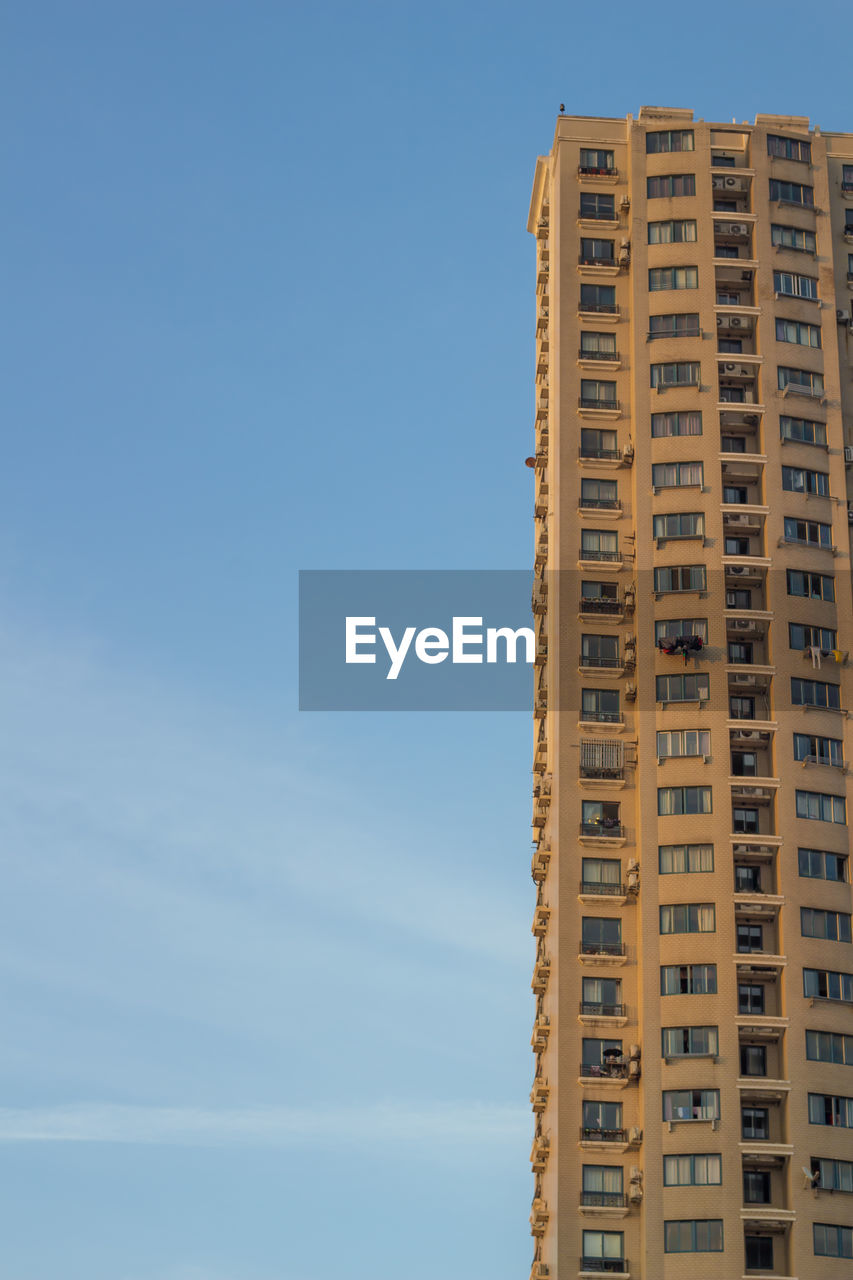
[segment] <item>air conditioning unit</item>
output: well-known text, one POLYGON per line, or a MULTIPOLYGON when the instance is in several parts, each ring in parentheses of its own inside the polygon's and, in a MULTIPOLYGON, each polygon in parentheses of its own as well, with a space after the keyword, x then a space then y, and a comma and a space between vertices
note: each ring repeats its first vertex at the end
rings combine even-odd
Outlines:
POLYGON ((732 373, 736 371, 739 366, 733 362, 724 362, 723 367, 724 371, 728 373, 732 373))
POLYGON ((698 698, 700 701, 709 700, 709 688, 700 687, 698 691, 698 698))
POLYGON ((760 742, 761 738, 761 734, 757 731, 744 731, 739 734, 739 736, 743 741, 760 742))
POLYGON ((623 211, 627 211, 630 207, 630 200, 627 195, 623 196, 620 202, 620 207, 623 211))
POLYGON ((629 1131, 629 1141, 633 1144, 640 1144, 642 1141, 642 1129, 636 1126, 632 1126, 629 1131))
POLYGON ((733 630, 745 631, 750 629, 752 625, 750 621, 742 619, 732 620, 730 624, 733 630))
POLYGON ((734 576, 741 576, 747 574, 748 570, 747 566, 727 565, 727 571, 734 576))
POLYGON ((733 316, 729 318, 729 325, 733 328, 743 327, 745 324, 744 318, 739 316, 733 316))
POLYGON ((837 321, 840 323, 845 323, 850 321, 851 317, 850 311, 838 309, 836 313, 837 321))
POLYGON ((742 236, 748 234, 748 228, 746 224, 733 223, 728 225, 728 233, 732 235, 742 236))
POLYGON ((625 694, 626 700, 631 701, 636 700, 637 692, 636 684, 631 681, 627 681, 625 688, 625 694))
POLYGON ((853 463, 853 446, 844 446, 844 460, 846 464, 853 463))
POLYGON ((757 677, 754 675, 737 675, 736 680, 737 684, 746 687, 751 687, 757 685, 757 677))
POLYGON ((638 859, 632 857, 627 860, 626 867, 628 871, 634 871, 638 870, 640 865, 638 859))
POLYGON ((740 185, 740 180, 731 176, 727 176, 724 180, 725 187, 731 189, 737 189, 740 185))

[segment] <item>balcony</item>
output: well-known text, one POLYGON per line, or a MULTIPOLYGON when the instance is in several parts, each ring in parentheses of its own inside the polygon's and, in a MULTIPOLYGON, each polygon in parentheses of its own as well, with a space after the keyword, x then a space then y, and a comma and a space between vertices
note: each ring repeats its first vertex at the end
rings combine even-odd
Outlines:
POLYGON ((581 1002, 579 1008, 581 1017, 594 1019, 609 1018, 626 1018, 626 1006, 622 1004, 612 1004, 597 1002, 581 1002))
POLYGON ((582 942, 579 948, 578 959, 582 964, 611 965, 624 965, 627 961, 625 944, 621 942, 582 942))
POLYGON ((624 844, 626 837, 626 830, 619 821, 605 820, 601 822, 582 822, 579 826, 579 834, 582 841, 592 840, 603 845, 608 843, 617 844, 624 844))
POLYGON ((619 263, 615 257, 609 256, 579 255, 578 262, 581 267, 601 267, 610 268, 615 270, 619 268, 619 263))
POLYGON ((619 304, 579 302, 579 313, 581 316, 586 315, 612 317, 619 317, 619 304))
POLYGON ((626 775, 624 766, 617 766, 611 767, 588 765, 580 765, 579 778, 586 780, 592 780, 610 782, 624 782, 626 775))
POLYGON ((580 1257, 580 1272, 581 1276, 592 1275, 596 1276, 604 1273, 618 1275, 625 1277, 629 1276, 627 1259, 595 1257, 585 1257, 580 1257))
POLYGON ((600 397, 579 397, 578 405, 581 410, 608 414, 616 416, 621 412, 621 405, 619 400, 600 397))
POLYGON ((585 459, 599 461, 616 461, 621 462, 623 457, 623 453, 621 449, 599 449, 586 446, 582 446, 579 450, 578 456, 581 460, 585 459))
POLYGON ((620 363, 620 354, 615 350, 592 350, 580 348, 578 354, 578 359, 582 361, 593 361, 607 363, 620 363))
POLYGON ((628 1204, 627 1194, 620 1192, 602 1192, 582 1191, 580 1197, 580 1207, 601 1208, 611 1208, 616 1209, 627 1208, 628 1204))
POLYGON ((599 563, 611 566, 621 565, 622 561, 622 553, 617 550, 605 550, 583 547, 579 547, 578 556, 579 561, 586 563, 599 563))
POLYGON ((598 898, 627 898, 627 886, 621 883, 613 883, 598 881, 582 881, 579 885, 579 892, 582 896, 598 898))
POLYGON ((578 608, 581 616, 611 616, 616 619, 624 616, 625 609, 623 600, 617 597, 580 597, 578 608))
POLYGON ((579 668, 584 671, 596 671, 606 674, 617 676, 623 674, 625 667, 623 659, 616 657, 604 657, 580 654, 579 659, 579 668))
POLYGON ((581 1086, 594 1085, 598 1087, 606 1086, 624 1089, 629 1082, 638 1083, 640 1076, 640 1062, 630 1063, 624 1060, 617 1063, 603 1065, 584 1063, 580 1064, 578 1080, 581 1086))
POLYGON ((577 171, 579 176, 587 176, 605 178, 614 181, 618 179, 618 170, 614 168, 579 166, 577 171))
POLYGON ((627 1144, 628 1138, 627 1130, 623 1128, 613 1129, 606 1129, 581 1127, 580 1134, 580 1142, 611 1143, 622 1143, 627 1144))

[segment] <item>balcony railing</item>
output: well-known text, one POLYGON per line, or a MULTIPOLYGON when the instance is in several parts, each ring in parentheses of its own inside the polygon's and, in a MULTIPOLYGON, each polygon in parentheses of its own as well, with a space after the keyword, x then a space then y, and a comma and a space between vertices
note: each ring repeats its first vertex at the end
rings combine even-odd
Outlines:
POLYGON ((598 397, 580 397, 578 403, 581 408, 609 410, 618 410, 620 407, 620 402, 616 399, 610 399, 598 397))
POLYGON ((611 167, 600 167, 578 166, 578 174, 586 176, 616 176, 618 169, 611 167))
MULTIPOLYGON (((623 602, 617 598, 593 597, 581 597, 579 604, 579 611, 588 614, 621 614, 623 610, 623 602)), ((601 718, 604 719, 608 713, 602 713, 601 718)))
POLYGON ((648 340, 654 340, 660 338, 692 337, 697 338, 701 336, 701 331, 698 325, 695 327, 675 327, 664 329, 648 330, 647 337, 648 340))
POLYGON ((603 820, 601 822, 581 823, 579 829, 582 836, 606 838, 623 838, 625 833, 623 825, 619 821, 603 820))
POLYGON ((607 1004, 600 1002, 580 1002, 580 1014, 587 1016, 618 1017, 625 1016, 625 1004, 607 1004))
POLYGON ((580 1076, 586 1078, 598 1078, 623 1079, 628 1077, 628 1067, 626 1063, 598 1064, 582 1063, 580 1067, 580 1076))
POLYGON ((599 881, 593 882, 581 881, 579 890, 581 894, 604 896, 624 896, 626 892, 626 888, 623 884, 616 882, 603 882, 599 881))
POLYGON ((617 562, 621 558, 618 550, 605 550, 582 547, 579 550, 579 559, 586 561, 607 562, 617 562))
POLYGON ((581 942, 581 954, 586 955, 606 955, 621 956, 625 955, 625 945, 621 942, 612 942, 597 941, 593 942, 581 942))
POLYGON ((579 351, 579 358, 587 360, 596 360, 614 362, 619 360, 619 353, 615 350, 587 349, 581 348, 579 351))
POLYGON ((591 266, 603 266, 612 267, 618 265, 614 256, 602 256, 590 255, 588 256, 581 254, 578 260, 580 265, 591 266))
POLYGON ((583 1255, 580 1259, 580 1269, 584 1271, 592 1271, 606 1273, 626 1274, 628 1270, 628 1264, 627 1259, 621 1258, 587 1257, 583 1255))
POLYGON ((618 314, 619 309, 617 304, 599 303, 591 303, 581 301, 579 305, 579 310, 583 312, 603 314, 618 314))
POLYGON ((604 768, 606 767, 581 765, 580 770, 580 774, 581 778, 611 780, 622 780, 625 776, 625 771, 623 767, 604 768))
MULTIPOLYGON (((622 505, 620 499, 587 498, 582 496, 579 503, 580 509, 620 510, 622 505)), ((587 559, 591 557, 586 556, 587 559)))
POLYGON ((581 654, 579 664, 583 668, 599 668, 617 670, 621 668, 623 664, 620 658, 616 657, 602 657, 598 656, 581 654))
POLYGON ((594 221, 615 222, 619 219, 615 209, 609 211, 587 210, 579 209, 578 214, 578 218, 583 221, 594 221))
POLYGON ((587 446, 581 446, 579 450, 579 457, 600 460, 619 460, 623 457, 620 449, 598 449, 587 446))
POLYGON ((593 1128, 581 1127, 581 1140, 588 1141, 615 1142, 627 1142, 627 1132, 624 1128, 612 1129, 593 1128))
POLYGON ((615 1207, 625 1207, 628 1203, 626 1194, 619 1192, 604 1192, 582 1191, 580 1202, 582 1206, 615 1207))

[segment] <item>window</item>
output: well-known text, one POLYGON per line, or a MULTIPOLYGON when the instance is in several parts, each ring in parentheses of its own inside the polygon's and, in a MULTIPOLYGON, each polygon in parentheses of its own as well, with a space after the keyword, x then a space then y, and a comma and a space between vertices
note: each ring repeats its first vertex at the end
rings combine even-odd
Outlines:
POLYGON ((580 352, 583 357, 613 360, 617 358, 615 334, 592 331, 582 331, 580 337, 580 352))
POLYGON ((710 787, 700 786, 691 786, 687 787, 658 787, 658 814, 663 815, 704 814, 712 812, 712 791, 710 787))
POLYGON ((847 913, 806 907, 801 907, 801 935, 806 937, 850 943, 853 938, 851 934, 851 915, 847 913))
POLYGON ((768 1235, 759 1235, 745 1234, 745 1266, 747 1270, 759 1270, 772 1271, 774 1267, 773 1237, 768 1235))
POLYGON ((750 553, 750 541, 749 537, 729 536, 724 539, 724 554, 734 556, 748 556, 750 553))
POLYGON ((657 647, 662 642, 686 636, 698 636, 706 644, 708 637, 708 623, 706 618, 678 618, 655 621, 654 632, 654 639, 657 647))
POLYGON ((816 236, 814 231, 778 224, 771 224, 771 241, 774 246, 779 246, 813 254, 816 254, 816 236))
POLYGON ((839 1001, 843 1003, 853 1003, 853 974, 841 972, 807 969, 803 969, 804 996, 808 998, 839 1001))
POLYGON ((617 668, 620 664, 618 649, 618 636, 605 635, 583 634, 581 638, 581 666, 593 667, 617 668))
POLYGON ((604 978, 582 978, 582 1014, 597 1014, 607 1016, 621 1016, 623 1013, 621 980, 604 978))
POLYGON ((783 203, 802 205, 810 207, 814 207, 814 195, 812 187, 802 184, 770 179, 769 186, 770 190, 769 195, 770 200, 783 203))
POLYGON ((806 1030, 806 1057, 810 1060, 826 1062, 835 1064, 853 1066, 853 1035, 813 1030, 806 1030))
POLYGON ((721 1156, 717 1154, 697 1154, 664 1156, 663 1165, 663 1186, 698 1186, 721 1185, 721 1156))
POLYGON ((765 990, 763 984, 746 984, 738 984, 738 1015, 756 1015, 763 1016, 765 1012, 765 990))
POLYGON ((737 834, 757 834, 759 830, 759 817, 757 809, 744 807, 733 807, 733 832, 737 834))
POLYGON ((648 223, 648 244, 662 244, 688 242, 695 242, 697 238, 697 224, 695 220, 671 220, 652 222, 648 223))
POLYGON ((711 1220, 670 1220, 664 1222, 664 1235, 665 1253, 723 1251, 723 1221, 718 1219, 711 1220))
POLYGON ((584 1100, 582 1107, 582 1119, 585 1136, 593 1136, 604 1133, 622 1132, 622 1104, 611 1102, 596 1102, 584 1100))
MULTIPOLYGON (((753 646, 752 642, 740 641, 728 641, 727 648, 728 661, 733 664, 751 665, 753 661, 753 646)), ((728 545, 726 547, 727 554, 729 554, 728 545)), ((727 545, 731 540, 727 539, 726 541, 727 545)))
POLYGON ((835 602, 834 578, 830 575, 826 575, 804 571, 789 570, 786 571, 788 595, 820 599, 830 602, 835 602))
POLYGON ((767 134, 767 151, 770 156, 811 163, 811 147, 810 142, 794 138, 789 138, 777 135, 767 134))
POLYGON ((614 166, 614 151, 608 150, 581 148, 579 163, 581 170, 586 173, 600 174, 613 172, 614 166))
POLYGON ((582 858, 582 884, 584 892, 592 891, 608 894, 618 895, 622 892, 621 875, 621 861, 613 859, 582 858))
POLYGON ((683 487, 701 487, 703 483, 703 462, 676 462, 668 463, 654 464, 652 468, 652 483, 654 488, 683 487))
POLYGON ((718 1028, 714 1026, 698 1026, 694 1027, 665 1027, 661 1028, 662 1044, 662 1057, 695 1056, 717 1056, 719 1049, 718 1028))
POLYGON ((592 379, 581 379, 581 406, 593 408, 615 408, 617 404, 616 393, 616 381, 603 381, 592 379))
POLYGON ((802 650, 814 646, 824 654, 830 654, 837 646, 837 633, 835 629, 795 623, 789 623, 789 644, 791 649, 802 650))
POLYGON ((581 717, 582 721, 609 723, 621 723, 621 716, 618 690, 585 689, 581 693, 581 717))
POLYGON ((778 387, 781 391, 788 388, 799 393, 818 397, 824 394, 824 384, 822 374, 789 367, 779 366, 777 372, 778 387))
POLYGON ((580 287, 580 311, 593 312, 615 313, 617 310, 615 285, 593 284, 582 283, 580 287))
POLYGON ((803 520, 792 517, 784 517, 784 536, 786 541, 829 549, 832 547, 832 529, 830 524, 814 521, 803 520))
POLYGON ((615 258, 615 244, 613 240, 588 237, 581 237, 580 263, 590 265, 613 265, 615 258))
POLYGON ((791 700, 793 706, 815 706, 830 709, 840 709, 840 686, 824 682, 791 677, 791 700))
POLYGON ((653 537, 672 539, 700 537, 704 535, 704 513, 700 512, 693 513, 674 513, 663 515, 657 515, 653 517, 653 537))
POLYGON ((825 497, 829 497, 829 474, 818 471, 787 466, 782 466, 782 490, 825 497))
POLYGON ((661 996, 677 994, 715 994, 717 990, 716 964, 661 965, 660 974, 661 996))
POLYGON ((583 917, 582 922, 582 954, 622 955, 624 951, 621 939, 621 918, 583 917))
POLYGON ((720 1114, 719 1097, 719 1090, 713 1089, 709 1090, 705 1089, 695 1090, 664 1090, 662 1096, 664 1120, 710 1120, 719 1119, 720 1114))
POLYGON ((770 1204, 771 1181, 769 1172, 758 1170, 745 1170, 743 1172, 743 1199, 745 1204, 770 1204))
POLYGON ((826 424, 820 422, 787 416, 780 416, 780 434, 783 439, 821 446, 827 446, 827 437, 826 424))
POLYGON ((618 494, 618 486, 616 480, 605 480, 582 478, 581 485, 580 506, 585 507, 615 509, 619 507, 618 494))
POLYGON ((662 567, 654 569, 654 590, 659 593, 673 593, 695 591, 704 591, 706 587, 706 565, 701 565, 662 567))
POLYGON ((591 801, 584 800, 582 804, 582 828, 585 834, 621 834, 621 827, 620 806, 618 802, 591 801))
POLYGON ((848 1226, 813 1223, 813 1235, 814 1255, 819 1256, 853 1259, 853 1227, 848 1226))
POLYGON ((585 457, 617 459, 621 457, 621 451, 618 447, 616 430, 605 430, 590 428, 581 428, 580 456, 585 457))
POLYGON ((647 198, 671 198, 681 196, 694 196, 696 191, 694 174, 676 174, 674 175, 662 175, 647 178, 647 198))
POLYGON ((581 192, 579 213, 580 219, 615 221, 616 217, 615 208, 615 197, 611 194, 602 194, 587 192, 581 192))
POLYGON ((654 364, 650 366, 650 386, 654 388, 669 386, 687 385, 696 386, 700 385, 700 362, 673 362, 672 363, 654 364))
POLYGON ((818 300, 818 279, 795 273, 779 271, 773 271, 774 291, 782 295, 813 300, 818 300))
POLYGON ((767 1108, 743 1106, 741 1111, 742 1135, 743 1140, 767 1140, 769 1136, 769 1112, 767 1108))
POLYGON ((758 866, 750 864, 735 864, 735 893, 758 893, 762 892, 761 874, 758 866))
POLYGON ((740 1073, 742 1077, 753 1076, 766 1077, 767 1073, 766 1048, 764 1045, 758 1045, 742 1044, 740 1048, 740 1073))
POLYGON ((811 761, 824 765, 839 767, 843 766, 843 740, 814 735, 794 733, 794 759, 798 761, 811 761))
POLYGON ((816 792, 796 790, 795 795, 797 817, 807 819, 842 824, 846 823, 846 797, 816 792))
POLYGON ((776 322, 776 337, 777 341, 803 345, 817 348, 821 348, 821 326, 777 317, 776 322))
POLYGON ((824 1190, 853 1193, 853 1162, 844 1160, 819 1158, 813 1158, 811 1162, 812 1172, 818 1174, 817 1185, 824 1190))
MULTIPOLYGON (((659 760, 674 757, 704 757, 710 755, 710 730, 674 730, 672 731, 658 731, 657 736, 657 755, 659 760)), ((688 849, 706 848, 712 850, 712 846, 679 846, 688 849)), ((711 861, 713 864, 713 856, 711 851, 711 861)))
POLYGON ((661 935, 685 933, 706 933, 715 932, 715 906, 712 902, 701 904, 674 904, 660 907, 660 931, 661 935))
POLYGON ((842 179, 841 184, 842 190, 848 192, 853 189, 853 164, 842 164, 842 179))
POLYGON ((706 701, 709 697, 709 675, 705 673, 691 674, 665 675, 656 677, 656 696, 658 702, 671 703, 691 701, 706 701))
POLYGON ((747 487, 743 486, 737 486, 725 485, 723 488, 723 502, 728 505, 744 505, 749 503, 749 491, 747 487))
POLYGON ((698 269, 695 265, 684 267, 675 267, 653 268, 649 270, 649 291, 688 289, 698 288, 698 269))
MULTIPOLYGON (((581 535, 580 559, 588 561, 616 562, 619 558, 617 533, 609 530, 582 529, 581 535)), ((597 506, 604 505, 597 502, 597 506)))
POLYGON ((752 596, 751 590, 740 588, 726 591, 726 609, 744 609, 749 610, 752 606, 751 602, 752 596))
POLYGON ((799 875, 803 877, 828 880, 838 882, 847 882, 847 856, 827 851, 800 847, 798 851, 798 861, 799 875))
POLYGON ((670 152, 694 151, 694 134, 692 130, 664 130, 647 132, 646 137, 646 152, 650 154, 670 152))
MULTIPOLYGON (((623 1232, 584 1230, 582 1234, 583 1262, 583 1270, 607 1271, 615 1269, 611 1264, 624 1261, 623 1232)), ((621 1264, 618 1269, 623 1270, 621 1264)))
POLYGON ((623 1170, 621 1166, 598 1166, 584 1165, 582 1175, 582 1204, 587 1205, 610 1206, 620 1206, 624 1203, 623 1182, 623 1170))
POLYGON ((833 1127, 853 1128, 853 1098, 834 1095, 824 1095, 811 1092, 808 1096, 808 1105, 809 1123, 833 1127))
MULTIPOLYGON (((698 313, 673 313, 649 316, 649 334, 650 338, 691 336, 698 337, 700 333, 698 313)), ((699 431, 691 432, 671 432, 658 434, 701 434, 701 427, 699 431)), ((698 416, 701 424, 701 413, 698 416)))
POLYGON ((736 925, 736 949, 738 953, 749 954, 764 951, 763 934, 763 926, 759 924, 740 923, 736 925))

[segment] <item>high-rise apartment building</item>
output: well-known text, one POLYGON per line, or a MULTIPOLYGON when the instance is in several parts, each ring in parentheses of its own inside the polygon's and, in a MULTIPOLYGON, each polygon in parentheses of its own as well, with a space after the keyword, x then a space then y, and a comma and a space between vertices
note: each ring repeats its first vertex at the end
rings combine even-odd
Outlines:
POLYGON ((695 122, 692 111, 642 107, 636 120, 560 116, 552 151, 537 162, 529 225, 537 240, 535 541, 537 654, 534 778, 535 970, 533 1280, 618 1276, 647 1280, 730 1280, 760 1275, 815 1280, 853 1279, 853 964, 848 762, 853 751, 853 602, 848 498, 853 474, 853 134, 825 133, 801 117, 759 115, 753 124, 695 122))

